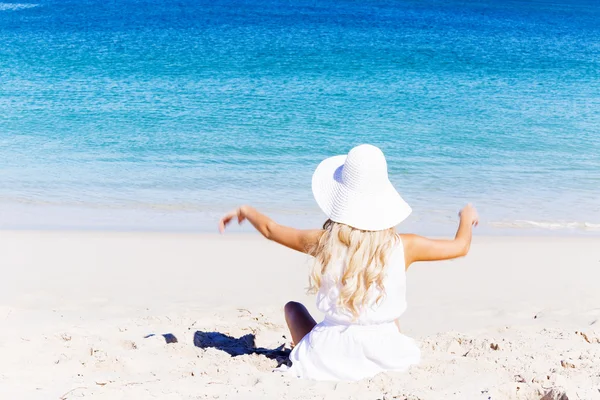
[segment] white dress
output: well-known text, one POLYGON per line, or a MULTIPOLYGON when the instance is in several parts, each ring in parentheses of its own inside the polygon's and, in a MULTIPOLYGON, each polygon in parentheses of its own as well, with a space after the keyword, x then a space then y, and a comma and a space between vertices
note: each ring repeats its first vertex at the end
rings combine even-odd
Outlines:
MULTIPOLYGON (((384 371, 403 371, 420 361, 420 351, 414 340, 400 333, 395 321, 406 310, 406 282, 403 243, 399 240, 389 257, 384 280, 385 296, 378 305, 374 303, 379 293, 373 286, 369 295, 371 306, 363 308, 358 319, 354 321, 351 314, 337 307, 337 299, 339 295, 339 286, 328 272, 323 278, 323 283, 317 295, 317 308, 325 314, 325 320, 317 325, 295 346, 290 355, 291 366, 289 372, 301 378, 336 381, 341 380, 358 380, 370 377, 384 371)), ((344 260, 330 266, 339 269, 332 276, 339 276, 340 269, 345 268, 344 260)))

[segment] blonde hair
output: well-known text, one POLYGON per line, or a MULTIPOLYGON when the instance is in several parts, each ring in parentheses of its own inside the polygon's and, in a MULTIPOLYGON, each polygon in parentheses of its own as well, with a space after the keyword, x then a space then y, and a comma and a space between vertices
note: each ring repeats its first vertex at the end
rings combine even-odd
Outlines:
POLYGON ((328 220, 323 227, 324 231, 311 253, 315 258, 309 281, 310 283, 309 292, 316 293, 322 285, 324 275, 329 272, 329 266, 336 262, 344 261, 345 267, 338 276, 331 276, 340 287, 340 293, 337 306, 349 312, 357 319, 361 310, 369 300, 369 291, 374 284, 380 293, 376 300, 376 304, 380 302, 384 295, 383 279, 388 256, 390 251, 397 242, 398 238, 394 228, 377 231, 366 231, 328 220))

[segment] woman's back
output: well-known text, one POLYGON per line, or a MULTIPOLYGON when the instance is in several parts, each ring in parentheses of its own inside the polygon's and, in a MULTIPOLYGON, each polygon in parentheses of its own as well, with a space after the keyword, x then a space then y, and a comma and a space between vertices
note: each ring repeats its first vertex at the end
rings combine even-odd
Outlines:
MULTIPOLYGON (((356 314, 340 301, 342 286, 340 277, 344 276, 348 266, 348 250, 342 251, 337 258, 330 262, 322 276, 317 294, 317 306, 325 315, 324 321, 318 324, 299 342, 290 355, 290 359, 292 363, 291 372, 297 376, 319 380, 355 380, 369 377, 386 370, 402 371, 419 362, 420 352, 414 341, 400 333, 395 322, 406 309, 405 292, 405 271, 404 250, 402 240, 395 234, 394 243, 386 255, 386 262, 381 268, 381 286, 373 282, 369 285, 364 305, 359 305, 356 314)), ((368 259, 374 260, 373 254, 369 254, 368 259)), ((367 269, 368 265, 362 265, 362 270, 367 269)))
POLYGON ((339 281, 347 264, 345 251, 338 260, 332 262, 323 276, 320 289, 317 294, 317 308, 325 314, 325 319, 331 323, 365 325, 378 324, 395 321, 402 315, 406 308, 406 280, 403 244, 399 236, 397 242, 387 256, 387 262, 384 268, 383 292, 375 285, 370 286, 366 304, 362 307, 357 319, 344 307, 340 307, 339 300, 341 283, 339 281))

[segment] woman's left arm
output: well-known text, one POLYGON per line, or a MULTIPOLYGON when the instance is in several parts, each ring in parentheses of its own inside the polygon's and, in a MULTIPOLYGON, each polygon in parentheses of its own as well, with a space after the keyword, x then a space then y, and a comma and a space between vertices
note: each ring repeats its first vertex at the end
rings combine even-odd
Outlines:
POLYGON ((255 228, 259 232, 267 239, 274 241, 287 247, 307 254, 313 246, 317 243, 324 230, 319 229, 315 230, 301 230, 290 227, 284 226, 278 224, 267 216, 262 214, 252 207, 248 206, 242 206, 227 214, 220 220, 219 227, 220 232, 223 233, 227 225, 236 217, 240 224, 247 219, 255 228))

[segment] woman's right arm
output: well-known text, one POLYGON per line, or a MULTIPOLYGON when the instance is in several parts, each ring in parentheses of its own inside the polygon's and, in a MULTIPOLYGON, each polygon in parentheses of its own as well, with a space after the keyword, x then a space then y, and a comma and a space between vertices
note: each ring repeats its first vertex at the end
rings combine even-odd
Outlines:
POLYGON ((402 234, 401 237, 403 242, 405 258, 405 264, 407 269, 413 262, 428 261, 446 260, 465 256, 469 252, 472 235, 472 227, 477 226, 479 218, 476 209, 468 204, 460 213, 460 223, 456 234, 454 240, 447 240, 429 239, 418 235, 410 234, 402 234))
POLYGON ((259 233, 261 233, 264 237, 287 247, 307 254, 319 240, 323 232, 321 229, 311 230, 301 230, 285 226, 278 224, 270 218, 249 206, 242 206, 226 214, 219 222, 219 229, 222 234, 225 231, 226 227, 232 220, 237 219, 240 224, 245 220, 249 221, 259 233))

